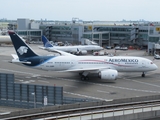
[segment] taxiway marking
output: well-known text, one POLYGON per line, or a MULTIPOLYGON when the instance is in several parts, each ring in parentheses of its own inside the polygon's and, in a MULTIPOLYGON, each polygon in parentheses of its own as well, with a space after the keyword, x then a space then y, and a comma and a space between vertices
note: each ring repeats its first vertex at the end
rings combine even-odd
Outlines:
POLYGON ((110 92, 105 91, 97 90, 97 92, 105 93, 109 94, 110 92))
POLYGON ((77 86, 73 86, 65 84, 64 86, 76 88, 79 88, 77 86))
POLYGON ((50 82, 42 80, 38 80, 39 82, 50 83, 50 82))
POLYGON ((15 73, 19 73, 32 75, 34 77, 41 76, 39 74, 35 74, 27 72, 27 74, 26 72, 18 71, 13 70, 5 69, 0 68, 0 70, 11 72, 15 73))
POLYGON ((82 94, 75 93, 64 91, 65 94, 68 94, 82 97, 93 99, 101 100, 108 101, 112 101, 112 99, 106 99, 94 97, 86 95, 82 95, 82 94))

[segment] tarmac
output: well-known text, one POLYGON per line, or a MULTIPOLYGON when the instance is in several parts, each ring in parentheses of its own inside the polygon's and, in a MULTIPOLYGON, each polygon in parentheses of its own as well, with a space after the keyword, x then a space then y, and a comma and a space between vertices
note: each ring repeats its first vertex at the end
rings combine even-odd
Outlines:
MULTIPOLYGON (((147 72, 145 78, 141 77, 142 73, 136 72, 127 72, 119 73, 118 79, 114 82, 102 80, 94 76, 90 76, 90 79, 85 81, 81 81, 79 75, 76 73, 68 72, 64 73, 60 73, 52 71, 46 71, 29 68, 21 65, 14 64, 9 62, 12 59, 11 54, 16 54, 14 49, 12 45, 8 46, 0 46, 0 73, 13 73, 15 76, 15 82, 19 83, 32 84, 46 85, 55 86, 63 86, 64 92, 64 97, 85 98, 101 100, 106 100, 106 101, 114 99, 129 98, 143 96, 155 95, 159 95, 160 93, 160 76, 159 71, 160 73, 160 68, 159 68, 155 71, 147 72)), ((154 60, 153 56, 148 56, 148 55, 145 50, 116 50, 116 51, 113 49, 109 50, 105 50, 109 53, 111 53, 115 55, 128 56, 139 56, 147 58, 151 60, 158 66, 160 66, 160 60, 154 60)), ((49 55, 53 53, 49 52, 40 49, 37 47, 42 45, 30 44, 30 47, 39 54, 44 55, 49 55)), ((0 110, 1 112, 1 107, 0 110)))

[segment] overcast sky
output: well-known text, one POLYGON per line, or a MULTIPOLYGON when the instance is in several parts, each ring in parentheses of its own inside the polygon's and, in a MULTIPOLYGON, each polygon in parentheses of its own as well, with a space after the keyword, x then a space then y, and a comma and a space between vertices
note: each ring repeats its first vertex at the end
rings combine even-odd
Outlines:
POLYGON ((45 19, 50 20, 71 21, 73 17, 74 18, 78 18, 85 21, 92 21, 96 20, 105 21, 120 21, 124 19, 127 20, 140 20, 142 19, 150 21, 160 21, 160 17, 159 13, 160 9, 160 0, 0 0, 0 11, 1 11, 0 15, 0 19, 5 18, 9 20, 17 20, 17 18, 27 18, 36 20, 45 19))

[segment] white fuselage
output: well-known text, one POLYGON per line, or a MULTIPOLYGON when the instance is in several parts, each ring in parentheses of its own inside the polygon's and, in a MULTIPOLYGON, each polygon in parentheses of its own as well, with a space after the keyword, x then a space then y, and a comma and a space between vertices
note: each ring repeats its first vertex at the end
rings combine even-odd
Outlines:
MULTIPOLYGON (((89 69, 96 68, 100 70, 107 69, 113 69, 121 72, 122 71, 126 72, 130 71, 137 72, 143 72, 155 70, 157 69, 157 67, 152 61, 145 58, 140 57, 136 57, 118 56, 111 57, 105 56, 71 56, 56 56, 58 57, 53 57, 53 58, 35 67, 37 68, 46 70, 61 71, 79 71, 84 71, 89 69)), ((91 71, 92 73, 92 70, 91 71)))
POLYGON ((0 43, 12 43, 11 38, 10 40, 10 36, 4 35, 5 36, 0 36, 0 43))
POLYGON ((45 48, 49 51, 51 51, 57 49, 55 50, 59 50, 67 52, 75 52, 84 50, 89 51, 96 51, 103 50, 103 47, 102 47, 95 45, 76 45, 74 46, 56 46, 45 48))

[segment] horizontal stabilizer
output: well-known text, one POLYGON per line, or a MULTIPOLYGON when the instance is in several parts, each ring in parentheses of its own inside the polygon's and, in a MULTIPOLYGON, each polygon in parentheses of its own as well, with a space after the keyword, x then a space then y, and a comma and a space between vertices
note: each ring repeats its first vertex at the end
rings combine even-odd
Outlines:
POLYGON ((21 61, 13 59, 12 59, 11 63, 18 63, 27 64, 31 64, 31 62, 21 61))
POLYGON ((11 54, 14 59, 18 59, 19 60, 18 56, 15 54, 11 54))
POLYGON ((31 64, 31 62, 23 61, 19 61, 19 59, 17 55, 16 54, 12 54, 10 55, 14 58, 10 61, 13 63, 20 63, 31 64))

